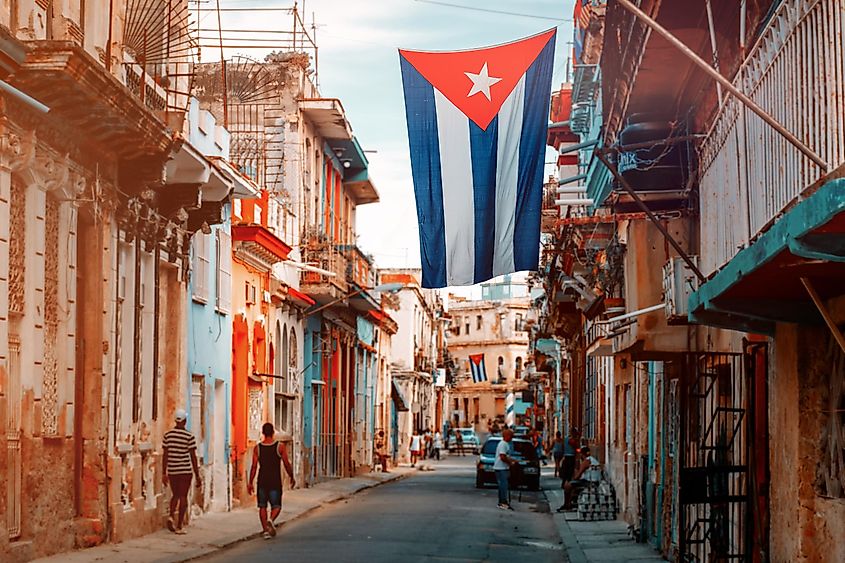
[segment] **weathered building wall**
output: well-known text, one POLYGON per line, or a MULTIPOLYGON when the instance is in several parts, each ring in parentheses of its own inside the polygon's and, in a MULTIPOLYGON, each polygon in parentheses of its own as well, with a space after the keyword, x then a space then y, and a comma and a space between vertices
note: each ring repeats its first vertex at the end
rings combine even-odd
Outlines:
POLYGON ((834 347, 826 328, 797 327, 793 325, 778 325, 773 351, 774 360, 770 375, 770 401, 769 405, 771 486, 770 491, 771 532, 770 539, 772 561, 842 561, 845 557, 845 544, 841 541, 845 534, 845 498, 830 498, 820 495, 820 465, 824 457, 822 450, 826 445, 823 429, 830 416, 828 399, 832 390, 831 382, 834 360, 841 364, 842 352, 834 347))
MULTIPOLYGON (((629 312, 653 306, 663 301, 663 266, 671 258, 677 256, 677 252, 671 247, 650 220, 633 220, 628 222, 626 237, 627 247, 624 260, 626 308, 629 312)), ((665 314, 660 310, 653 313, 641 315, 627 333, 618 339, 615 349, 624 350, 640 339, 644 352, 681 352, 688 348, 687 332, 686 327, 675 327, 667 325, 665 314)), ((687 252, 695 254, 695 247, 690 234, 691 218, 663 220, 663 225, 687 252)))

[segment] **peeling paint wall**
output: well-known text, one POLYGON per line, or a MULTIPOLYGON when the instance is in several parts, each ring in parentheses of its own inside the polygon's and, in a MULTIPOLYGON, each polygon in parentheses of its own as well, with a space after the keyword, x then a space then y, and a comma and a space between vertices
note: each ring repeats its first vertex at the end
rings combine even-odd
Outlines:
POLYGON ((770 374, 770 455, 771 485, 770 496, 771 526, 770 541, 772 562, 845 561, 845 499, 824 498, 818 494, 816 487, 818 465, 821 458, 822 425, 826 418, 826 397, 830 391, 829 380, 831 357, 827 329, 822 327, 799 327, 779 324, 775 338, 773 367, 770 374))

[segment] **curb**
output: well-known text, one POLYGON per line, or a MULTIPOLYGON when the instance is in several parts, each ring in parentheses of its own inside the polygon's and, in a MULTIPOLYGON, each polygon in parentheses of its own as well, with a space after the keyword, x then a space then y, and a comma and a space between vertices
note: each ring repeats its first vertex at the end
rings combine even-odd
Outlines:
POLYGON ((543 491, 549 504, 552 518, 565 547, 566 560, 572 563, 587 563, 587 559, 576 537, 569 526, 564 514, 557 513, 552 505, 559 505, 563 503, 563 493, 552 489, 544 489, 543 491))
MULTIPOLYGON (((282 529, 290 523, 306 517, 320 509, 350 498, 360 493, 380 486, 389 483, 394 483, 416 473, 415 471, 410 471, 406 473, 396 475, 382 481, 375 481, 351 492, 342 494, 337 497, 315 505, 310 507, 299 513, 292 515, 277 525, 277 530, 282 529)), ((190 561, 194 561, 207 556, 227 550, 238 544, 260 538, 263 534, 263 531, 258 531, 217 546, 205 548, 201 548, 196 552, 184 557, 163 559, 169 563, 184 563, 190 561)))

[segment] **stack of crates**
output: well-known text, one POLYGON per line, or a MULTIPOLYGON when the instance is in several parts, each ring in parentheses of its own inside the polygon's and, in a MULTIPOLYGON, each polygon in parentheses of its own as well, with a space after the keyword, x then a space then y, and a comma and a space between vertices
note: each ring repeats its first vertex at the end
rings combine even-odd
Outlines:
POLYGON ((591 483, 582 491, 578 497, 578 515, 580 520, 585 521, 616 520, 617 506, 614 487, 608 482, 603 480, 599 482, 591 483))

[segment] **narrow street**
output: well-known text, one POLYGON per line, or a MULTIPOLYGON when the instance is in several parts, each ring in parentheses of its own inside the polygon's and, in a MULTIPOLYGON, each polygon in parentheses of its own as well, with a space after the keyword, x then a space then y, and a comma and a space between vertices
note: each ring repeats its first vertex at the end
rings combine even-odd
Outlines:
MULTIPOLYGON (((564 558, 562 543, 554 524, 543 492, 513 491, 512 501, 514 512, 496 509, 496 489, 491 486, 480 491, 474 487, 475 455, 430 462, 435 471, 417 473, 407 478, 371 490, 342 503, 330 505, 279 530, 277 537, 270 540, 258 539, 243 543, 202 561, 342 561, 346 562, 405 561, 515 561, 529 556, 533 562, 560 561, 564 558)), ((543 486, 547 488, 556 484, 547 466, 543 486)))

